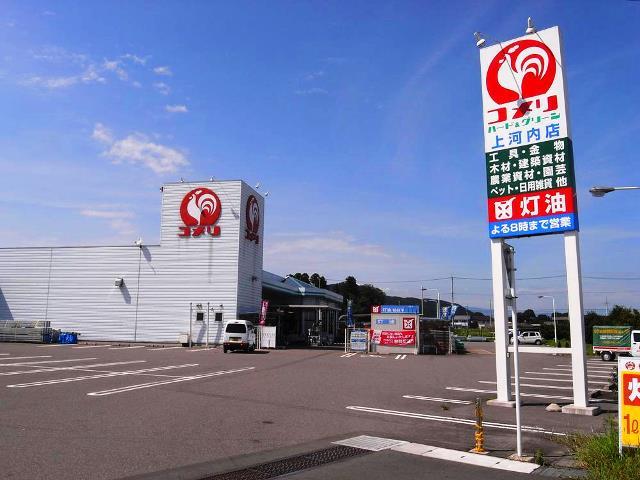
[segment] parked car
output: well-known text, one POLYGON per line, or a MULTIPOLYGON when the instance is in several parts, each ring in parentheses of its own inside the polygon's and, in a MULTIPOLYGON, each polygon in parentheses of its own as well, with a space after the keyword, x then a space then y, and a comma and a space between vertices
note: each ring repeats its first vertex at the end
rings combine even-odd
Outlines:
POLYGON ((224 333, 223 342, 223 352, 239 350, 243 350, 248 352, 256 349, 256 328, 250 321, 242 320, 235 320, 227 323, 224 333))
MULTIPOLYGON (((518 344, 531 344, 540 345, 544 342, 544 338, 541 336, 540 332, 532 331, 527 331, 523 332, 520 332, 518 336, 518 344)), ((510 329, 509 334, 509 340, 512 345, 513 343, 513 333, 510 329)))

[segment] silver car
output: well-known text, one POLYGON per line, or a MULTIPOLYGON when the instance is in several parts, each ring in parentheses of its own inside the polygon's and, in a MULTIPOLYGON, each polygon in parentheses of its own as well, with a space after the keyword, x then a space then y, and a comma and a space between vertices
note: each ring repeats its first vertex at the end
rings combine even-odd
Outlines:
MULTIPOLYGON (((544 339, 539 332, 533 331, 527 331, 521 332, 518 336, 518 344, 526 344, 543 345, 544 339)), ((509 332, 510 338, 510 343, 513 344, 513 335, 512 331, 509 332)))

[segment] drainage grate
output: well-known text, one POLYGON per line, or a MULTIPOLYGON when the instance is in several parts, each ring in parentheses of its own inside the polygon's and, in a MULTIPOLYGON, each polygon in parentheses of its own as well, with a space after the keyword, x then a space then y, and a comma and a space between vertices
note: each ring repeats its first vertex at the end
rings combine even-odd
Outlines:
POLYGON ((262 480, 271 479, 283 475, 334 462, 342 459, 371 453, 369 451, 357 448, 346 446, 335 446, 301 455, 254 466, 244 469, 215 475, 202 478, 201 480, 262 480))

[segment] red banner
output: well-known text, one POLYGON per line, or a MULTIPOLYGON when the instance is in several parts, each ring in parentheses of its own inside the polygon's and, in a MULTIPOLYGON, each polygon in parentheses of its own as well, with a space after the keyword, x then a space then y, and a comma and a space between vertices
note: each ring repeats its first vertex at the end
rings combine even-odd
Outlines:
POLYGON ((259 322, 260 325, 265 325, 269 302, 268 300, 262 300, 261 307, 259 322))
POLYGON ((562 188, 541 191, 533 193, 516 194, 514 195, 488 199, 488 212, 489 222, 528 219, 534 220, 538 217, 543 217, 571 213, 575 213, 574 196, 573 188, 562 188))
POLYGON ((403 330, 404 331, 372 331, 372 342, 384 346, 415 346, 416 338, 416 332, 403 330))

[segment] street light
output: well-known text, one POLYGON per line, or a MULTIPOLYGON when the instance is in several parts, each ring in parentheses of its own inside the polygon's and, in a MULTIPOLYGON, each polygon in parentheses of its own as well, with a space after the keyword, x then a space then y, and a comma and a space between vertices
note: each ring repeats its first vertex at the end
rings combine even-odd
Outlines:
POLYGON ((421 286, 421 311, 423 316, 424 314, 424 291, 435 291, 437 294, 437 318, 439 319, 441 318, 440 309, 440 293, 438 289, 432 288, 425 288, 421 286))
POLYGON ((608 193, 619 190, 640 190, 640 186, 624 186, 620 187, 606 186, 596 186, 589 189, 590 193, 595 197, 602 197, 608 193))
POLYGON ((539 295, 538 297, 539 299, 546 298, 551 298, 552 300, 553 315, 554 329, 554 336, 555 346, 558 347, 557 331, 556 314, 555 303, 555 299, 553 296, 545 295, 539 295))

